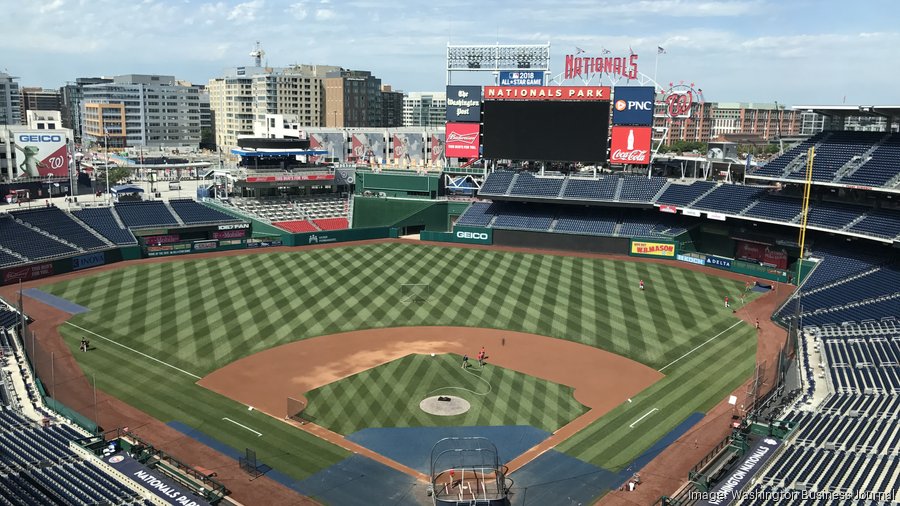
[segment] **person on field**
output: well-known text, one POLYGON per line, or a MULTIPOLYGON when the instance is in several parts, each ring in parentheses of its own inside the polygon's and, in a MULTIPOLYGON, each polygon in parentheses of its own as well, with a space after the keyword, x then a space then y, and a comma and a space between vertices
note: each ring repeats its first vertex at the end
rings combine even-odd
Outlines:
POLYGON ((485 353, 484 348, 482 348, 482 350, 478 353, 477 358, 481 369, 482 367, 483 369, 484 365, 486 356, 486 351, 485 353))
POLYGON ((726 296, 724 298, 724 304, 725 308, 729 308, 730 306, 729 302, 729 298, 730 297, 726 296))
POLYGON ((639 282, 639 287, 642 292, 645 288, 644 282, 642 278, 639 282))
POLYGON ((467 354, 464 354, 462 362, 462 368, 468 368, 468 362, 469 358, 467 354))

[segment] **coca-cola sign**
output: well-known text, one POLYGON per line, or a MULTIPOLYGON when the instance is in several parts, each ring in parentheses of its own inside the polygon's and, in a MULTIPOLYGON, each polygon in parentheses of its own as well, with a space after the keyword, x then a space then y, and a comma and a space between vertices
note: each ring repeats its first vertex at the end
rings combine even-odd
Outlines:
POLYGON ((621 164, 646 165, 650 163, 650 157, 652 138, 652 127, 623 126, 613 126, 611 133, 610 160, 610 164, 621 164))

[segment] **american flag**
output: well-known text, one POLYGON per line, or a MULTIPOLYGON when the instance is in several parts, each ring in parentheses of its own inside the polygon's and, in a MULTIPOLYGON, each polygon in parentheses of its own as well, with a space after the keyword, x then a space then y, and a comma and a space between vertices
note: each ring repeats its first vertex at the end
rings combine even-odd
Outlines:
POLYGON ((605 48, 603 48, 602 47, 601 52, 602 55, 611 54, 611 51, 605 48))
POLYGON ((582 48, 576 46, 575 48, 576 50, 576 55, 579 54, 581 54, 585 52, 582 48))
POLYGON ((667 53, 665 49, 663 47, 659 46, 658 47, 658 54, 665 54, 667 53))

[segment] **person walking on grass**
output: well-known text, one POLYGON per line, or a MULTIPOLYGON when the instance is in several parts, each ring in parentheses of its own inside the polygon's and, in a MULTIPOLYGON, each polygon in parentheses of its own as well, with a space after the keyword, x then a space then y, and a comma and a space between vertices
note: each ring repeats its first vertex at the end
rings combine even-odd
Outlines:
POLYGON ((729 301, 729 297, 726 295, 724 298, 724 306, 725 308, 729 308, 730 306, 729 301))
POLYGON ((645 288, 644 282, 642 278, 639 282, 639 287, 642 292, 645 288))
POLYGON ((467 354, 464 354, 462 362, 462 368, 464 369, 468 368, 468 362, 469 358, 467 354))

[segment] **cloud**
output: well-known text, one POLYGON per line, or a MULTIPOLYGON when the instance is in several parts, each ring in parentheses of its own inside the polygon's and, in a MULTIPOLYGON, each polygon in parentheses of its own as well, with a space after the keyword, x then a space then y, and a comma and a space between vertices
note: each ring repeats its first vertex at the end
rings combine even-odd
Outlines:
POLYGON ((317 20, 321 21, 330 20, 335 17, 335 13, 332 9, 323 8, 321 9, 317 9, 315 16, 317 20))
POLYGON ((293 4, 288 7, 287 12, 293 16, 296 19, 301 21, 307 18, 309 14, 307 7, 307 2, 298 2, 293 4))
POLYGON ((264 5, 264 0, 253 0, 237 4, 232 8, 227 17, 228 21, 234 21, 240 23, 248 23, 256 20, 257 14, 264 5))
POLYGON ((45 4, 41 4, 38 11, 42 14, 53 12, 58 10, 64 6, 65 2, 64 0, 53 0, 53 1, 45 4))

